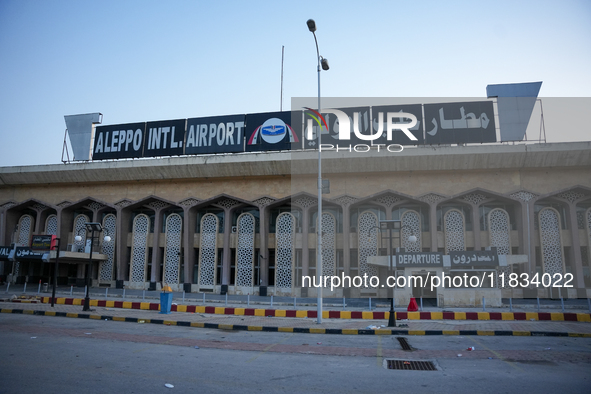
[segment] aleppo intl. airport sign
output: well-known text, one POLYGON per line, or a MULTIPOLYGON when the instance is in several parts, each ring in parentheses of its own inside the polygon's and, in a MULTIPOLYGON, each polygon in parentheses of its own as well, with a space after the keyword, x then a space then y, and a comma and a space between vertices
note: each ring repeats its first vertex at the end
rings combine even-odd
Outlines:
POLYGON ((313 110, 309 108, 305 110, 221 116, 97 126, 95 132, 92 159, 96 160, 206 154, 305 149, 334 149, 361 145, 370 147, 375 146, 469 143, 497 142, 493 101, 478 101, 435 104, 421 104, 355 107, 350 108, 313 110), (317 146, 317 132, 321 133, 321 147, 317 146))

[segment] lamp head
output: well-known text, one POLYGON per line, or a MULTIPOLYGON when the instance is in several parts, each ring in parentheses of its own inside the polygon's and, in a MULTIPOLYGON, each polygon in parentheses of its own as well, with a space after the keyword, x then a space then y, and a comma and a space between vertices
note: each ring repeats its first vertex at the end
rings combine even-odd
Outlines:
POLYGON ((408 237, 409 242, 413 243, 417 241, 417 237, 415 235, 411 235, 410 237, 409 235, 409 239, 408 237))
POLYGON ((322 69, 326 71, 327 70, 329 70, 329 65, 327 59, 323 58, 321 60, 321 65, 322 69))
POLYGON ((111 241, 111 237, 107 235, 107 236, 104 237, 104 242, 109 242, 111 241))
POLYGON ((306 22, 308 27, 309 31, 314 33, 316 31, 316 27, 315 22, 313 19, 310 19, 306 22))
POLYGON ((74 239, 76 239, 74 240, 78 242, 82 241, 82 237, 80 235, 76 235, 74 239))

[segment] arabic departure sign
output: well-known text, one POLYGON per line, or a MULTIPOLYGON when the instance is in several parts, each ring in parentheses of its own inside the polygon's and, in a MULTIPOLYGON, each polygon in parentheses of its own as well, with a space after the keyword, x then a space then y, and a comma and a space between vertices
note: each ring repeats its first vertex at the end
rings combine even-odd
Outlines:
POLYGON ((42 260, 44 256, 48 253, 46 252, 41 252, 35 251, 28 247, 17 247, 15 253, 15 260, 17 261, 30 260, 42 260))
POLYGON ((452 265, 452 267, 457 268, 467 266, 477 266, 481 267, 485 266, 490 267, 495 267, 499 265, 498 259, 498 255, 496 251, 466 251, 454 252, 450 251, 449 253, 452 265))
POLYGON ((188 119, 187 126, 185 154, 227 153, 244 151, 245 121, 245 115, 232 115, 228 116, 221 116, 197 118, 188 119))
POLYGON ((476 102, 465 102, 433 104, 424 104, 425 135, 427 144, 479 143, 496 142, 496 131, 494 119, 493 105, 492 101, 480 101, 476 102))
POLYGON ((138 158, 143 157, 144 138, 146 127, 146 123, 140 123, 122 124, 116 125, 98 126, 95 131, 94 146, 92 158, 94 160, 129 158, 138 158))
POLYGON ((443 261, 441 253, 433 252, 435 253, 398 253, 395 257, 395 261, 398 268, 407 266, 418 267, 428 267, 443 266, 443 261))
POLYGON ((292 114, 291 110, 281 112, 246 114, 246 129, 245 131, 247 139, 246 146, 246 151, 272 151, 296 149, 301 149, 301 129, 298 127, 292 128, 291 124, 292 114))

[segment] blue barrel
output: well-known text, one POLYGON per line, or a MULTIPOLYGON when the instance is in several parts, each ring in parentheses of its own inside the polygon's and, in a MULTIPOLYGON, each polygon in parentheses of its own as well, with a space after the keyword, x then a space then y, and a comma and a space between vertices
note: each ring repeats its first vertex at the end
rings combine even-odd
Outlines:
POLYGON ((160 314, 170 314, 171 312, 172 298, 172 293, 170 292, 161 292, 160 295, 160 314))

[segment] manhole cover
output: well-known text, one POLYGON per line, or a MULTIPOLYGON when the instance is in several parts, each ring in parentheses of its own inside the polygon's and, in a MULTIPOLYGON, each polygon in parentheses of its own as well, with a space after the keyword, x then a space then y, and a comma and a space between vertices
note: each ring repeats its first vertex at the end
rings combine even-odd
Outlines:
POLYGON ((402 350, 407 351, 411 351, 413 350, 411 346, 409 344, 406 338, 402 337, 396 337, 396 338, 399 342, 401 346, 402 350))
POLYGON ((387 359, 387 369, 402 370, 408 370, 431 371, 437 371, 435 364, 431 361, 419 361, 403 360, 387 359))

